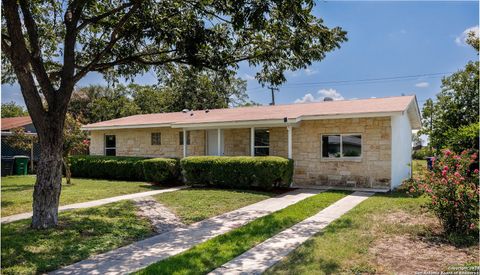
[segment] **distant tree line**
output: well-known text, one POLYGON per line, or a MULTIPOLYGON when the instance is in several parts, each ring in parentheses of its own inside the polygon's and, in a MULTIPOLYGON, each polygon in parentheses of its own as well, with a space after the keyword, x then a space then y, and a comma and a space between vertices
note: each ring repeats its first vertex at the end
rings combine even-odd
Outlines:
POLYGON ((80 88, 74 91, 68 108, 68 112, 85 124, 139 114, 174 112, 182 111, 184 109, 199 110, 248 105, 259 105, 249 100, 246 91, 246 81, 238 78, 233 74, 228 77, 220 77, 215 72, 207 70, 198 71, 191 68, 180 68, 164 78, 160 85, 140 85, 136 84, 122 85, 117 84, 113 87, 93 85, 80 88))
MULTIPOLYGON (((480 70, 479 61, 469 61, 464 68, 442 79, 441 91, 436 95, 436 99, 428 99, 425 103, 422 110, 423 126, 419 134, 425 134, 429 136, 429 146, 431 150, 438 150, 444 148, 449 148, 455 151, 460 152, 466 149, 478 149, 479 143, 479 72, 480 70)), ((478 55, 480 40, 472 31, 466 41, 469 44, 476 50, 478 55)))

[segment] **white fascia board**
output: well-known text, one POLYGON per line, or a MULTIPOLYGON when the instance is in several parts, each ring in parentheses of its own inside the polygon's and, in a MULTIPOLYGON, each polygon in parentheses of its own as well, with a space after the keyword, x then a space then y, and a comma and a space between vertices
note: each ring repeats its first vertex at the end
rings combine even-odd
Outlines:
POLYGON ((188 124, 184 123, 176 124, 172 124, 171 128, 187 128, 192 130, 199 129, 206 129, 229 128, 236 128, 267 127, 278 127, 291 125, 296 123, 291 120, 292 119, 287 120, 286 124, 283 119, 276 119, 274 120, 268 120, 248 121, 226 122, 221 122, 199 123, 190 123, 188 124))
POLYGON ((420 129, 422 126, 422 119, 421 114, 417 100, 416 95, 414 98, 407 107, 407 109, 405 110, 409 116, 409 119, 411 119, 410 112, 412 109, 413 107, 414 111, 413 111, 415 114, 415 118, 410 121, 410 122, 412 129, 420 129))
POLYGON ((127 125, 107 126, 101 126, 97 127, 93 126, 94 127, 82 126, 81 129, 84 130, 94 131, 97 130, 107 130, 124 129, 128 129, 147 128, 156 128, 171 127, 171 123, 163 123, 161 124, 145 124, 137 125, 139 124, 131 125, 127 125))
POLYGON ((402 114, 402 113, 403 112, 400 111, 396 112, 379 112, 365 113, 347 114, 343 114, 323 115, 301 116, 296 119, 297 123, 298 122, 306 120, 315 120, 336 119, 355 118, 359 118, 380 117, 390 117, 390 116, 402 114))
MULTIPOLYGON (((13 132, 9 131, 1 131, 1 135, 4 136, 9 136, 13 135, 13 132)), ((37 133, 25 132, 24 134, 28 136, 37 136, 37 133)))

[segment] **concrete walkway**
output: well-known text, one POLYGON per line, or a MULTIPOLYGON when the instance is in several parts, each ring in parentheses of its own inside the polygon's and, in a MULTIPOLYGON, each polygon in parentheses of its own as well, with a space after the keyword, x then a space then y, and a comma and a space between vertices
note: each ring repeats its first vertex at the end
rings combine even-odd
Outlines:
POLYGON ((137 214, 138 216, 147 218, 150 222, 156 233, 158 234, 176 229, 176 228, 185 227, 180 218, 175 215, 171 210, 159 202, 154 198, 150 196, 145 197, 137 198, 133 200, 138 209, 137 214))
POLYGON ((374 193, 356 192, 338 201, 321 211, 317 214, 283 231, 269 239, 249 250, 213 271, 208 275, 229 274, 261 274, 267 269, 272 266, 312 236, 320 231, 333 221, 341 216, 372 195, 374 193))
MULTIPOLYGON (((177 191, 181 189, 186 188, 186 186, 182 186, 178 187, 164 189, 144 192, 130 194, 97 200, 73 204, 61 206, 59 207, 59 211, 64 211, 76 209, 94 207, 99 206, 110 203, 120 201, 155 195, 162 193, 177 191)), ((23 213, 4 217, 1 218, 1 222, 2 224, 29 218, 32 216, 32 212, 23 213)))
POLYGON ((321 190, 309 190, 299 189, 281 195, 277 197, 268 199, 194 224, 184 228, 179 228, 132 244, 103 254, 97 255, 91 258, 66 267, 53 272, 50 274, 121 274, 130 273, 145 267, 151 264, 182 252, 200 243, 239 227, 253 220, 279 210, 296 203, 306 198, 322 192, 321 190))

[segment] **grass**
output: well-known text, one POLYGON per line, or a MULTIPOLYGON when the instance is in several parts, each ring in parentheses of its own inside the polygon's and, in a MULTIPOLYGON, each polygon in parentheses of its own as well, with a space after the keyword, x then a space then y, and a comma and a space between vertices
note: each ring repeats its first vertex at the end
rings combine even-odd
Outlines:
POLYGON ((301 221, 317 213, 334 202, 344 197, 348 193, 342 192, 325 192, 301 201, 295 204, 266 216, 255 220, 241 227, 202 243, 184 252, 151 265, 136 274, 204 274, 216 268, 258 244, 301 221))
POLYGON ((135 215, 135 207, 131 201, 122 201, 100 207, 64 212, 60 214, 58 227, 54 229, 42 230, 33 230, 29 228, 30 219, 1 225, 2 232, 1 239, 2 274, 36 274, 50 271, 86 258, 92 255, 111 250, 141 239, 145 238, 153 233, 149 222, 135 215))
MULTIPOLYGON (((63 184, 60 200, 60 205, 65 205, 74 203, 83 202, 116 196, 140 192, 149 191, 162 188, 145 182, 137 182, 115 181, 91 179, 80 179, 74 178, 71 185, 63 184)), ((1 215, 5 216, 32 211, 32 197, 35 180, 35 176, 10 176, 1 178, 1 215)))
POLYGON ((427 170, 427 161, 425 160, 413 160, 412 164, 413 176, 416 177, 417 177, 423 174, 423 172, 427 170))
POLYGON ((189 224, 199 221, 255 203, 273 196, 273 193, 236 190, 202 189, 187 189, 169 193, 161 194, 154 196, 159 202, 165 205, 172 210, 175 214, 181 218, 184 223, 189 224))
MULTIPOLYGON (((432 234, 431 229, 422 221, 415 223, 394 222, 384 220, 392 213, 407 213, 413 217, 423 217, 424 211, 422 207, 426 199, 422 197, 416 198, 407 197, 401 193, 391 193, 389 194, 377 194, 362 203, 325 228, 325 230, 306 242, 289 255, 282 261, 267 271, 265 274, 340 274, 363 273, 372 274, 376 273, 383 274, 394 274, 393 270, 388 270, 376 263, 374 256, 369 250, 379 238, 390 240, 396 236, 428 236, 432 234)), ((408 262, 408 259, 397 258, 396 262, 408 262)), ((401 252, 402 248, 398 247, 399 253, 405 253, 406 251, 401 252)))

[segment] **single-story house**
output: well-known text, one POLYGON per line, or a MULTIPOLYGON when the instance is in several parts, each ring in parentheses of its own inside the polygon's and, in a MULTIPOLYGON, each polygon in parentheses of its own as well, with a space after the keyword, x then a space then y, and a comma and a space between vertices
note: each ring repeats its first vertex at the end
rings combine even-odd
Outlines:
POLYGON ((215 155, 226 156, 263 156, 267 155, 287 157, 294 160, 294 185, 345 188, 364 188, 388 190, 399 186, 404 178, 410 178, 411 170, 412 130, 421 128, 421 119, 417 101, 415 96, 392 97, 320 102, 312 103, 203 110, 137 115, 85 125, 83 129, 91 132, 90 155, 169 157, 179 158, 189 156, 215 155))

